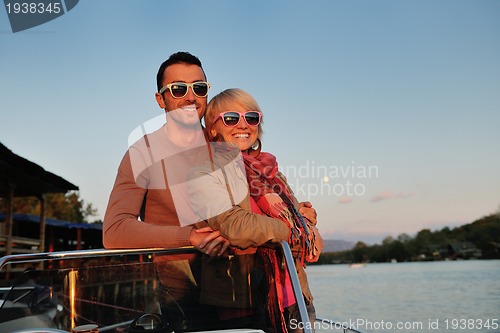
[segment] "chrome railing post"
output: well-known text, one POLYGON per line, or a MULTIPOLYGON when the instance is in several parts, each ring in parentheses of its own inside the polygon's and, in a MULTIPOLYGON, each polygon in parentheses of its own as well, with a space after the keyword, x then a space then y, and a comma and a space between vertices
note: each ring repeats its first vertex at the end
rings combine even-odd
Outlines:
POLYGON ((302 322, 303 328, 304 333, 312 333, 312 326, 310 322, 304 298, 302 292, 296 269, 295 264, 289 244, 285 241, 282 241, 281 243, 283 250, 287 267, 292 283, 294 294, 296 299, 300 314, 302 322))

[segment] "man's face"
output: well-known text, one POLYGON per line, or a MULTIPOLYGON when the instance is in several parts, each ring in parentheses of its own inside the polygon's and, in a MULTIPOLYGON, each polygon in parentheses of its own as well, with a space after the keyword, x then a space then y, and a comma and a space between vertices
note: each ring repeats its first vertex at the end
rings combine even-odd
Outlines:
MULTIPOLYGON (((204 116, 207 104, 207 97, 198 97, 193 92, 192 87, 189 87, 186 95, 181 98, 174 98, 168 88, 163 94, 156 93, 156 99, 159 106, 168 112, 175 111, 171 113, 172 118, 180 124, 188 125, 194 125, 199 123, 200 119, 204 116)), ((170 65, 166 68, 164 73, 162 86, 176 82, 190 83, 206 81, 205 75, 199 66, 189 64, 182 63, 170 65)))

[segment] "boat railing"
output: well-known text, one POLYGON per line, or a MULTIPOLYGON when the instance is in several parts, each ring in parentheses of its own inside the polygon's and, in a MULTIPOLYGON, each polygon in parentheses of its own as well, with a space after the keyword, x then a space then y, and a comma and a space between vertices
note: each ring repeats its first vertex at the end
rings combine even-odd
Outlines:
POLYGON ((152 248, 130 249, 101 249, 81 250, 37 253, 9 255, 0 258, 0 271, 2 271, 7 264, 16 264, 47 261, 54 260, 85 259, 89 258, 104 257, 123 255, 138 255, 151 253, 174 254, 190 252, 196 253, 195 247, 181 247, 179 248, 152 248))
MULTIPOLYGON (((178 248, 152 248, 130 249, 99 249, 68 251, 39 253, 19 254, 5 256, 0 259, 0 272, 2 272, 11 265, 30 263, 35 263, 39 264, 47 261, 60 263, 69 260, 76 260, 80 259, 84 260, 93 259, 104 257, 112 258, 116 256, 127 258, 130 256, 145 256, 147 262, 154 255, 175 255, 194 254, 199 252, 193 247, 182 247, 178 248)), ((315 327, 314 323, 310 323, 306 305, 302 293, 292 253, 287 242, 282 242, 281 245, 283 251, 287 269, 291 280, 300 315, 304 333, 312 333, 312 328, 315 327)), ((328 324, 337 331, 359 333, 361 332, 329 319, 316 318, 316 323, 328 324)), ((111 331, 117 326, 123 327, 124 324, 130 324, 130 319, 123 322, 100 328, 100 332, 111 331)), ((16 286, 16 291, 26 290, 28 293, 31 287, 16 286)), ((9 287, 3 286, 0 291, 4 293, 9 292, 9 287)))

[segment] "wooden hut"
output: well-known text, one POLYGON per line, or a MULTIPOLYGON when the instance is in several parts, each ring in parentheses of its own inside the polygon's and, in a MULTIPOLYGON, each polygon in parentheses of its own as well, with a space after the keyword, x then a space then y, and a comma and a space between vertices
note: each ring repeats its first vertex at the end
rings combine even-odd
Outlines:
POLYGON ((40 166, 14 153, 0 142, 0 197, 5 198, 5 218, 3 223, 0 223, 0 251, 6 255, 22 252, 26 253, 28 248, 32 250, 27 252, 43 252, 45 248, 46 219, 45 214, 45 195, 48 193, 65 193, 71 190, 78 190, 78 187, 59 176, 45 170, 40 166), (39 221, 39 234, 37 238, 14 237, 12 234, 13 218, 13 211, 12 202, 14 197, 22 197, 24 196, 32 196, 39 199, 41 207, 39 221))

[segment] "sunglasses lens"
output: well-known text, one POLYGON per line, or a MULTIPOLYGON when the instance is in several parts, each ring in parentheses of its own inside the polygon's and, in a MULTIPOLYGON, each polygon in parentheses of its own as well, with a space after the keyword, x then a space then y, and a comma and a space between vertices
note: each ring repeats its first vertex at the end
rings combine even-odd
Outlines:
POLYGON ((245 115, 245 119, 248 125, 253 126, 255 126, 259 124, 260 122, 260 114, 256 112, 247 112, 245 115))
POLYGON ((239 120, 240 117, 238 113, 232 112, 228 112, 223 115, 223 121, 226 126, 234 126, 238 124, 239 120))
POLYGON ((173 97, 178 98, 184 97, 186 95, 187 91, 188 88, 186 84, 178 83, 171 85, 170 89, 173 97))
POLYGON ((205 97, 208 93, 208 84, 203 82, 199 82, 201 83, 194 83, 192 87, 193 89, 194 94, 198 96, 199 97, 205 97))

